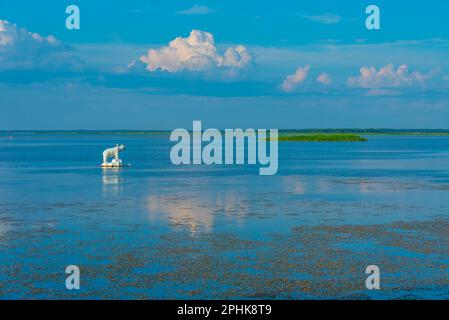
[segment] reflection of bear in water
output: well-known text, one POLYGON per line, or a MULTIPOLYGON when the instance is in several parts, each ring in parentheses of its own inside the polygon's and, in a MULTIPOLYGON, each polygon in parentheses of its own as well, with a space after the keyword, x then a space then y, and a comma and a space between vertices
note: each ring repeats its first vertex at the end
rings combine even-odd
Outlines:
POLYGON ((107 162, 110 157, 112 157, 117 161, 119 161, 119 152, 120 152, 126 149, 124 145, 118 145, 118 143, 115 147, 104 150, 103 155, 103 164, 107 164, 109 162, 107 162))

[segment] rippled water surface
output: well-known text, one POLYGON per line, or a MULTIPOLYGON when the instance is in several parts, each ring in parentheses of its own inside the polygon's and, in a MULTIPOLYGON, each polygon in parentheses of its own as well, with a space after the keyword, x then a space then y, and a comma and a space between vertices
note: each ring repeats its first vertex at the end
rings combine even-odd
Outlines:
POLYGON ((320 298, 449 298, 449 141, 448 137, 368 136, 369 141, 360 143, 308 143, 280 142, 279 147, 279 170, 276 176, 258 176, 258 166, 173 166, 168 158, 172 144, 165 134, 140 135, 96 134, 22 134, 0 136, 0 298, 120 298, 124 299, 203 298, 278 298, 287 299, 320 298), (104 170, 99 167, 102 150, 122 142, 128 147, 120 157, 132 167, 104 170), (77 264, 81 270, 81 289, 76 291, 65 290, 65 266, 77 264), (371 291, 365 289, 365 267, 372 264, 379 266, 381 273, 381 290, 371 291))

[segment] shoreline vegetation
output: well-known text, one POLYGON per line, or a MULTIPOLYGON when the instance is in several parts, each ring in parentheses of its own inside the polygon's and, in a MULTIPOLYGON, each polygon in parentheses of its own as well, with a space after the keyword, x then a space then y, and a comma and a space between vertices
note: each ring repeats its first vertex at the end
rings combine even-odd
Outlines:
MULTIPOLYGON (((449 136, 449 129, 375 129, 371 128, 367 129, 348 128, 340 129, 334 129, 326 128, 324 129, 279 129, 279 141, 302 141, 310 135, 310 139, 321 140, 320 135, 324 139, 349 139, 358 139, 352 136, 358 136, 362 135, 366 136, 373 135, 414 136, 449 136)), ((109 135, 113 134, 120 135, 143 135, 170 134, 172 130, 136 130, 119 129, 115 130, 0 130, 0 136, 23 135, 35 134, 38 135, 72 135, 76 134, 95 135, 109 135)))
MULTIPOLYGON (((327 133, 315 133, 311 134, 298 134, 280 135, 277 140, 283 142, 363 142, 369 140, 365 138, 355 134, 327 133)), ((272 139, 267 139, 270 140, 272 139)))

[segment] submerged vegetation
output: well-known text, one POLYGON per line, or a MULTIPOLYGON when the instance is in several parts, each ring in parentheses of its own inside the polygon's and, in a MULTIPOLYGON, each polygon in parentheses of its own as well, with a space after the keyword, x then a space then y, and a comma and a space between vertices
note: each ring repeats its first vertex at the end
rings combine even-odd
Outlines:
POLYGON ((278 141, 290 141, 313 142, 356 142, 367 141, 367 139, 358 135, 354 134, 347 134, 337 133, 333 134, 325 133, 318 133, 314 134, 297 134, 281 135, 278 137, 278 141))

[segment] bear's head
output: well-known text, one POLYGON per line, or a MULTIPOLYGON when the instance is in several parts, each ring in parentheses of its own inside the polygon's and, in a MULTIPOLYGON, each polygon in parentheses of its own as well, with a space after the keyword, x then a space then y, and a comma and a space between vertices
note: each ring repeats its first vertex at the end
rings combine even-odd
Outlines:
POLYGON ((126 149, 125 145, 121 144, 122 145, 117 145, 117 146, 120 152, 121 151, 126 150, 126 149))

